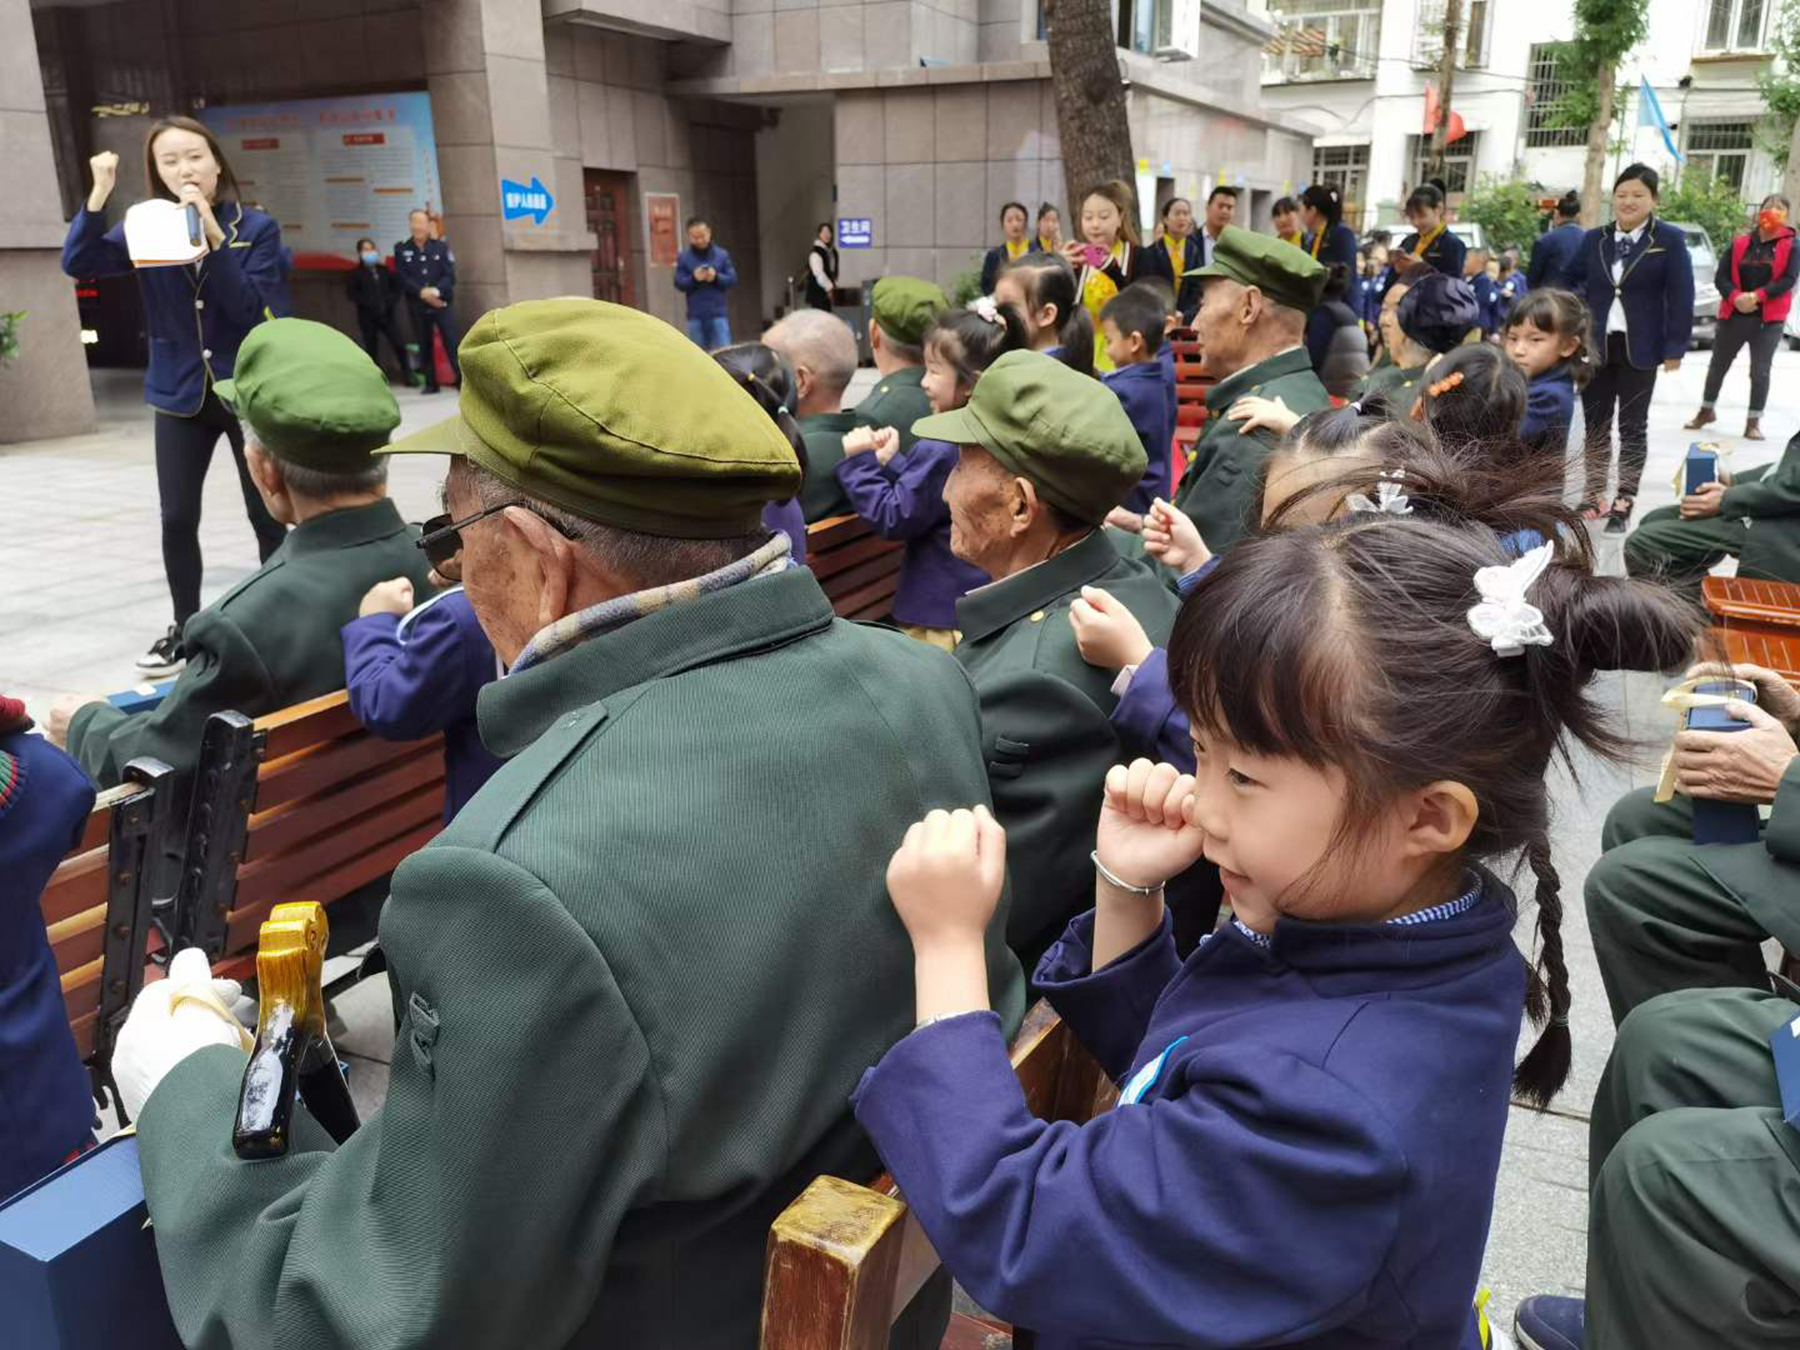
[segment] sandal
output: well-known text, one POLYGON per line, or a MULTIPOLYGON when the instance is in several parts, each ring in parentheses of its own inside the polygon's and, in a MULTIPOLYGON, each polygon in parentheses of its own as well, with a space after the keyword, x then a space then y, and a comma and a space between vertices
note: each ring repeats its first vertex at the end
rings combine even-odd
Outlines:
POLYGON ((1606 516, 1605 534, 1626 534, 1629 528, 1629 519, 1635 507, 1635 497, 1621 495, 1615 499, 1606 516))

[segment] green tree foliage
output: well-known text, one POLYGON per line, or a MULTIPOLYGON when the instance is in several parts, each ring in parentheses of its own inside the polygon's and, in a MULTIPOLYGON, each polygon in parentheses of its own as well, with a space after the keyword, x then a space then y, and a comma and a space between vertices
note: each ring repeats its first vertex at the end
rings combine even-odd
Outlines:
POLYGON ((24 311, 0 313, 0 366, 17 359, 20 351, 19 328, 26 316, 24 311))
POLYGON ((1554 44, 1558 77, 1567 83, 1567 92, 1556 104, 1560 118, 1574 124, 1592 124, 1602 113, 1602 71, 1610 75, 1619 62, 1647 35, 1649 22, 1648 0, 1575 0, 1576 35, 1573 40, 1554 44))
POLYGON ((1520 249, 1522 259, 1528 259, 1532 247, 1539 235, 1544 213, 1538 204, 1540 194, 1533 186, 1500 174, 1484 174, 1460 210, 1460 217, 1479 223, 1490 247, 1496 250, 1515 248, 1520 249))
POLYGON ((1658 216, 1666 220, 1701 225, 1708 233, 1716 249, 1723 250, 1732 238, 1748 226, 1749 213, 1737 189, 1727 182, 1715 180, 1703 172, 1685 169, 1672 185, 1665 186, 1657 210, 1658 216))
POLYGON ((1779 166, 1787 166, 1796 119, 1800 119, 1800 0, 1782 0, 1770 29, 1768 45, 1776 60, 1758 75, 1758 85, 1767 103, 1767 113, 1759 127, 1760 138, 1779 166))

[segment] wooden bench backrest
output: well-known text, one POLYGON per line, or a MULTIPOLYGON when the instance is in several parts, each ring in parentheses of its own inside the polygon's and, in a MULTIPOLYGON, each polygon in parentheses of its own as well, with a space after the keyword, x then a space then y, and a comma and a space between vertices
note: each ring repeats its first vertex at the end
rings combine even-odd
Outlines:
POLYGON ((902 542, 885 540, 862 517, 851 515, 828 518, 810 525, 807 532, 807 564, 816 577, 839 618, 882 622, 890 618, 904 550, 902 542))
POLYGON ((181 903, 182 940, 205 947, 215 962, 253 951, 261 924, 275 903, 314 901, 328 905, 391 872, 399 863, 441 830, 445 783, 442 735, 411 742, 385 741, 363 730, 351 711, 343 690, 251 721, 233 712, 210 718, 203 741, 181 903))
POLYGON ((74 848, 65 856, 43 891, 39 905, 59 976, 68 1020, 83 1062, 102 1067, 109 1057, 112 1038, 141 987, 152 927, 152 889, 168 811, 170 768, 156 760, 132 760, 120 785, 99 793, 74 848))
MULTIPOLYGON (((772 1224, 766 1254, 760 1350, 885 1350, 891 1326, 942 1263, 887 1175, 866 1186, 826 1175, 816 1179, 772 1224)), ((1012 1061, 1031 1111, 1044 1119, 1082 1122, 1110 1106, 1114 1093, 1099 1067, 1045 1003, 1032 1007, 1012 1048, 1012 1061)))
POLYGON ((1702 590, 1706 606, 1726 627, 1769 626, 1800 630, 1800 584, 1738 578, 1709 576, 1704 579, 1702 590))

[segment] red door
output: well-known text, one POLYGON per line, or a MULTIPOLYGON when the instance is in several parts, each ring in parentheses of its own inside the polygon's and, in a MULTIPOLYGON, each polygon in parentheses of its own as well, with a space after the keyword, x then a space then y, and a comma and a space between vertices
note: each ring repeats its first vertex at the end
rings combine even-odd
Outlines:
POLYGON ((585 189, 588 223, 598 240, 592 261, 593 295, 599 299, 628 306, 636 304, 631 283, 630 175, 594 170, 585 170, 585 189))

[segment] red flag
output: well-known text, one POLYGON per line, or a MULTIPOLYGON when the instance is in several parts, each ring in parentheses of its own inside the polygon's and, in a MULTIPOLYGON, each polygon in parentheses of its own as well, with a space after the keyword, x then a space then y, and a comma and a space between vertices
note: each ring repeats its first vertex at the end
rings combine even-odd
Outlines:
POLYGON ((1448 117, 1448 123, 1446 139, 1446 145, 1453 143, 1467 135, 1467 129, 1462 115, 1452 110, 1448 117))
POLYGON ((1423 135, 1430 135, 1436 130, 1440 113, 1440 98, 1436 84, 1427 84, 1424 93, 1424 108, 1423 135))

